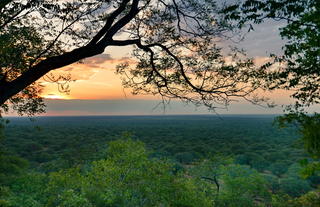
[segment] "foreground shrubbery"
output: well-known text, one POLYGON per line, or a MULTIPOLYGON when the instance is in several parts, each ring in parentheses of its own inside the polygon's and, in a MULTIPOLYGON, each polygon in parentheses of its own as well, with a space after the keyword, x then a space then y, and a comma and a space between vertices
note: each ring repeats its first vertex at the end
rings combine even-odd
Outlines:
POLYGON ((165 160, 161 160, 149 159, 143 143, 137 141, 127 140, 118 140, 110 143, 106 158, 101 160, 92 162, 88 165, 80 166, 57 172, 52 173, 48 176, 36 173, 31 173, 14 180, 10 186, 11 190, 4 198, 7 202, 9 206, 30 206, 34 207, 38 206, 83 207, 95 206, 99 207, 112 206, 212 206, 212 199, 209 192, 205 191, 204 185, 198 185, 195 178, 185 176, 183 173, 173 173, 173 164, 165 160))
POLYGON ((182 207, 193 206, 197 207, 214 206, 239 207, 262 206, 306 206, 315 207, 319 202, 319 194, 311 192, 300 197, 293 199, 286 195, 279 195, 271 194, 267 187, 267 180, 255 170, 247 166, 234 164, 228 159, 217 157, 177 170, 174 163, 169 160, 151 158, 142 142, 129 139, 122 139, 109 143, 105 158, 83 165, 47 174, 31 172, 9 179, 6 186, 1 187, 1 197, 0 206, 17 207, 80 207, 133 206, 171 206, 182 207))

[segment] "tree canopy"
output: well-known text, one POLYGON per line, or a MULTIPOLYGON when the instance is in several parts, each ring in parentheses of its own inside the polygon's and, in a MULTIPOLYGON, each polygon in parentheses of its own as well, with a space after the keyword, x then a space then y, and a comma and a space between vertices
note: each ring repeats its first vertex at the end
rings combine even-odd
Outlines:
POLYGON ((245 0, 240 3, 226 6, 222 12, 226 15, 227 20, 234 23, 240 28, 248 26, 250 32, 254 24, 259 24, 268 19, 279 21, 283 21, 287 24, 280 29, 280 37, 286 41, 282 48, 284 53, 280 55, 269 54, 272 60, 261 67, 264 73, 263 78, 265 81, 262 87, 268 90, 281 89, 292 90, 292 97, 296 100, 295 104, 287 106, 287 114, 277 119, 278 123, 282 126, 294 123, 299 128, 306 151, 317 160, 307 165, 306 174, 311 174, 319 170, 319 151, 320 153, 319 142, 320 138, 319 133, 319 113, 315 112, 312 116, 305 111, 305 107, 320 103, 320 40, 320 2, 316 0, 245 0), (277 67, 270 67, 277 63, 277 67))
POLYGON ((253 29, 255 24, 259 24, 267 20, 284 21, 286 25, 280 28, 280 37, 286 41, 282 48, 285 54, 277 55, 271 54, 272 60, 262 67, 266 73, 265 81, 265 87, 270 90, 279 89, 294 90, 292 97, 296 99, 299 105, 303 105, 308 106, 319 103, 320 95, 320 41, 320 3, 316 0, 246 0, 239 4, 229 5, 221 12, 226 13, 226 18, 234 22, 240 28, 248 26, 249 30, 253 29), (267 70, 275 63, 280 63, 275 70, 267 70))

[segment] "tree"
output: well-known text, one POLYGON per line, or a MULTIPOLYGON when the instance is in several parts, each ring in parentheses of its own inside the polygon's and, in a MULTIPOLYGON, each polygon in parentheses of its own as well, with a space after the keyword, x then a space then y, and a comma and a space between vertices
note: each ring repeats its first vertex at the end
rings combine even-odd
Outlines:
POLYGON ((311 157, 312 161, 305 159, 300 163, 306 167, 302 172, 303 176, 306 177, 316 174, 320 172, 320 161, 319 163, 320 155, 320 114, 316 113, 311 116, 302 112, 298 112, 294 113, 290 113, 283 116, 277 118, 277 121, 280 127, 286 127, 293 124, 297 127, 304 145, 304 148, 311 157))
POLYGON ((284 191, 286 193, 291 196, 296 197, 300 196, 312 190, 308 181, 293 177, 287 177, 289 178, 284 178, 280 180, 280 190, 284 191))
POLYGON ((320 137, 319 132, 320 125, 319 118, 319 114, 310 115, 305 112, 303 107, 308 107, 313 104, 320 104, 320 14, 320 2, 316 0, 244 0, 241 4, 229 5, 222 12, 227 14, 227 19, 233 21, 235 20, 238 27, 242 28, 249 25, 249 30, 253 28, 251 24, 259 24, 267 19, 282 20, 287 23, 284 27, 280 29, 280 34, 283 39, 287 40, 286 44, 283 46, 284 54, 278 56, 271 54, 273 60, 261 67, 265 74, 261 76, 265 81, 264 87, 269 90, 279 89, 294 90, 292 96, 297 102, 292 106, 288 106, 286 115, 281 117, 277 120, 281 127, 289 123, 295 123, 302 136, 306 151, 317 160, 306 167, 307 174, 312 174, 320 169, 319 160, 319 155, 320 151, 319 144, 320 137), (269 70, 274 63, 281 63, 276 68, 269 70))
POLYGON ((210 182, 210 183, 214 184, 216 188, 215 199, 215 200, 219 199, 219 194, 221 186, 221 182, 220 181, 223 174, 220 169, 228 165, 232 164, 232 159, 220 156, 213 156, 215 157, 210 157, 210 159, 203 160, 203 161, 196 165, 190 170, 192 175, 192 176, 197 177, 201 180, 210 182))
POLYGON ((129 139, 122 139, 108 143, 107 155, 104 159, 98 160, 81 167, 79 166, 52 173, 48 176, 44 174, 40 175, 36 173, 23 176, 11 185, 12 193, 4 199, 9 201, 10 206, 56 206, 73 207, 82 206, 84 207, 127 206, 212 206, 213 202, 211 198, 206 193, 204 189, 198 186, 195 179, 179 174, 174 174, 172 165, 169 161, 149 158, 149 154, 146 150, 142 142, 129 139))
POLYGON ((274 62, 269 62, 261 68, 265 70, 265 87, 270 90, 282 88, 287 90, 294 89, 294 93, 292 95, 299 103, 307 106, 319 103, 320 93, 320 61, 319 57, 320 51, 320 18, 319 14, 320 10, 320 3, 316 0, 245 0, 241 4, 229 5, 221 12, 227 14, 227 19, 234 21, 240 29, 249 25, 249 31, 254 28, 252 24, 259 24, 268 19, 279 21, 281 20, 286 22, 286 25, 280 29, 280 36, 287 41, 283 47, 284 55, 278 55, 270 54, 274 62), (275 70, 266 70, 275 63, 283 63, 275 70))
POLYGON ((309 207, 315 207, 319 206, 320 199, 319 192, 317 191, 311 191, 305 194, 300 197, 296 198, 291 198, 290 196, 286 195, 273 195, 272 204, 272 206, 277 207, 298 207, 302 206, 309 207))
POLYGON ((166 98, 176 98, 197 104, 203 104, 212 109, 218 106, 225 106, 235 98, 241 97, 255 103, 261 101, 252 94, 259 87, 259 83, 251 75, 256 72, 251 60, 242 57, 237 50, 231 50, 228 62, 222 54, 227 52, 218 47, 219 43, 233 35, 233 29, 218 13, 218 6, 214 1, 200 0, 162 0, 158 1, 148 0, 120 0, 112 1, 108 0, 98 1, 94 0, 84 1, 33 0, 23 1, 7 0, 0 3, 0 52, 1 60, 0 73, 1 77, 0 88, 0 103, 3 113, 13 106, 20 114, 32 114, 43 111, 44 105, 39 94, 41 87, 36 81, 45 76, 50 80, 59 84, 59 88, 67 93, 69 89, 66 84, 61 84, 61 80, 65 83, 70 82, 70 77, 54 77, 49 75, 51 71, 101 53, 109 46, 122 46, 133 45, 135 49, 133 55, 138 62, 135 66, 124 64, 118 67, 118 72, 124 76, 124 86, 133 88, 133 93, 144 93, 159 94, 166 98))
POLYGON ((259 203, 267 204, 270 200, 270 195, 267 189, 266 184, 266 180, 256 170, 252 169, 248 166, 234 164, 222 168, 222 183, 221 191, 219 197, 217 201, 217 206, 228 206, 233 207, 240 206, 238 207, 255 206, 259 206, 258 202, 259 203))

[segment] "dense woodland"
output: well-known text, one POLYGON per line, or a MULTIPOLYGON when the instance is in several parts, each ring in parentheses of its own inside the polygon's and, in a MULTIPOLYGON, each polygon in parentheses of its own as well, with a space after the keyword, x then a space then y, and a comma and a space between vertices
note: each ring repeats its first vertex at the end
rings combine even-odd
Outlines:
POLYGON ((1 169, 1 179, 6 185, 2 189, 2 201, 4 206, 103 206, 271 206, 318 206, 320 199, 316 189, 320 182, 320 176, 303 177, 302 161, 308 157, 304 152, 298 133, 294 128, 280 129, 273 125, 274 116, 259 115, 245 116, 198 116, 147 116, 81 117, 40 117, 31 122, 28 118, 11 118, 5 129, 7 156, 9 160, 6 169, 1 169))

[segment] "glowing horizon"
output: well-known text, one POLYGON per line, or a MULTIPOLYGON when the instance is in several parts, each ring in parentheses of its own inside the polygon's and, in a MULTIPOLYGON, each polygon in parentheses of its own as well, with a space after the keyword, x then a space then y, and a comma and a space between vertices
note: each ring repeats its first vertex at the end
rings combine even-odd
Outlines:
MULTIPOLYGON (((147 95, 132 95, 130 89, 123 88, 120 76, 115 74, 116 67, 119 63, 128 62, 133 65, 134 61, 129 57, 132 50, 131 46, 125 47, 108 47, 103 54, 82 60, 82 63, 76 63, 54 71, 53 73, 57 75, 62 74, 70 74, 75 81, 70 82, 70 94, 60 93, 58 89, 57 84, 48 82, 44 80, 39 81, 44 87, 41 96, 48 100, 62 100, 61 104, 68 102, 68 105, 73 105, 70 103, 77 103, 73 100, 92 100, 92 104, 100 100, 118 100, 118 103, 124 103, 133 100, 160 100, 159 96, 147 95)), ((278 34, 278 29, 281 23, 275 23, 271 24, 267 22, 257 26, 255 31, 250 32, 246 39, 238 46, 245 49, 249 57, 255 58, 255 63, 259 65, 268 60, 270 53, 281 53, 281 46, 283 42, 278 34)), ((269 97, 279 105, 284 105, 292 103, 293 99, 290 98, 291 91, 278 90, 271 92, 259 92, 259 95, 269 97)), ((135 106, 128 103, 128 107, 120 104, 112 105, 112 107, 119 107, 118 113, 125 109, 127 114, 134 113, 139 104, 135 106), (125 108, 132 106, 132 110, 125 108)), ((246 104, 247 109, 243 111, 243 108, 235 107, 234 113, 248 113, 253 105, 247 102, 240 101, 231 103, 237 106, 237 103, 246 104)), ((72 114, 78 114, 87 113, 86 110, 90 111, 94 106, 85 101, 88 105, 80 109, 83 111, 65 112, 72 114)), ((51 115, 57 113, 51 110, 58 104, 54 102, 47 107, 51 115)), ((106 113, 101 109, 101 114, 106 113)), ((94 114, 100 114, 97 110, 94 114)), ((71 106, 69 110, 74 110, 71 106)), ((184 107, 182 105, 178 107, 184 107)), ((252 109, 252 112, 256 111, 252 109)))
MULTIPOLYGON (((109 100, 132 99, 144 99, 155 100, 160 98, 152 95, 131 95, 131 89, 124 88, 122 85, 121 77, 115 73, 116 69, 116 65, 125 61, 134 62, 128 58, 113 59, 109 54, 102 54, 85 60, 84 63, 77 63, 57 70, 52 73, 56 75, 71 74, 71 77, 76 81, 72 81, 69 83, 70 89, 70 93, 63 93, 58 90, 57 84, 42 80, 41 83, 44 87, 41 97, 48 99, 84 100, 109 100)), ((289 99, 290 91, 278 90, 273 92, 264 92, 260 95, 271 97, 274 99, 278 100, 282 103, 289 99)), ((257 56, 255 60, 259 65, 263 63, 269 58, 265 56, 257 56)))
POLYGON ((62 100, 69 100, 70 98, 66 96, 58 94, 47 94, 45 95, 41 95, 42 98, 47 99, 62 100))

